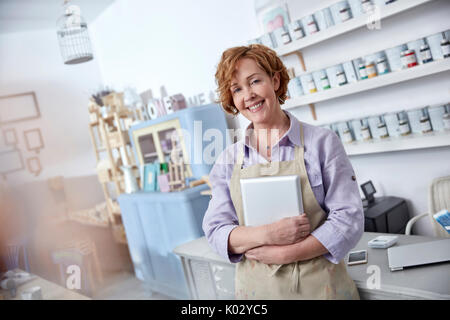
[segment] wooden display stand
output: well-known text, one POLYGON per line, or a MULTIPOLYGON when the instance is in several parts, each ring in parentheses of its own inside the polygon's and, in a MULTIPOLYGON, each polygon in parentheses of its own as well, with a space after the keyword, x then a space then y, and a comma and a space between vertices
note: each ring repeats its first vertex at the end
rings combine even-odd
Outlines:
POLYGON ((90 119, 89 130, 94 149, 97 162, 97 174, 105 196, 106 202, 106 207, 113 234, 117 242, 122 243, 127 243, 125 232, 121 219, 121 215, 120 208, 116 200, 119 195, 125 192, 124 174, 120 168, 123 165, 131 165, 138 174, 138 169, 134 159, 128 134, 128 130, 134 120, 142 120, 142 113, 137 114, 138 119, 135 119, 133 112, 124 106, 123 99, 123 93, 112 93, 102 98, 103 106, 99 106, 93 99, 90 100, 88 108, 90 119))

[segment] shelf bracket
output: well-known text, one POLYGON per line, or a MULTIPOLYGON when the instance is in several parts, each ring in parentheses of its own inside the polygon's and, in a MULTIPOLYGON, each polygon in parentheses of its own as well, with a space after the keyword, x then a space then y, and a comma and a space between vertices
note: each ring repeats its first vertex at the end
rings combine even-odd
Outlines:
MULTIPOLYGON (((305 73, 307 71, 302 52, 298 50, 296 51, 291 53, 291 55, 294 55, 298 57, 302 69, 305 73)), ((317 120, 317 116, 314 104, 309 104, 309 109, 310 107, 311 114, 314 120, 317 120)))
POLYGON ((314 120, 317 120, 317 117, 315 109, 315 104, 309 104, 309 109, 310 107, 311 114, 314 120))

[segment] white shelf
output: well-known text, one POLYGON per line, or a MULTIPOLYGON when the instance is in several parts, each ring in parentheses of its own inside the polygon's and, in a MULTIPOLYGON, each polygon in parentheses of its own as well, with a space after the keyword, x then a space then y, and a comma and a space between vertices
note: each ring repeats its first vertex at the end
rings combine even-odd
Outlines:
POLYGON ((450 58, 447 58, 420 65, 410 68, 397 71, 367 79, 361 80, 354 83, 350 83, 342 86, 310 94, 306 94, 302 96, 286 100, 283 109, 290 109, 306 105, 325 101, 340 97, 374 89, 390 85, 431 75, 436 74, 450 70, 450 58))
POLYGON ((369 141, 358 141, 351 143, 343 144, 348 156, 367 154, 387 152, 419 149, 439 147, 450 146, 450 131, 447 132, 432 132, 424 134, 419 134, 417 133, 399 137, 393 137, 382 139, 377 139, 369 141))
MULTIPOLYGON (((330 28, 323 30, 311 35, 308 35, 303 38, 282 46, 276 49, 275 50, 279 56, 283 56, 291 54, 294 52, 321 42, 329 39, 366 26, 371 15, 369 14, 362 14, 362 15, 339 24, 330 27, 330 28)), ((423 4, 433 1, 434 0, 397 0, 397 1, 388 5, 380 7, 380 21, 389 17, 408 10, 423 4)))

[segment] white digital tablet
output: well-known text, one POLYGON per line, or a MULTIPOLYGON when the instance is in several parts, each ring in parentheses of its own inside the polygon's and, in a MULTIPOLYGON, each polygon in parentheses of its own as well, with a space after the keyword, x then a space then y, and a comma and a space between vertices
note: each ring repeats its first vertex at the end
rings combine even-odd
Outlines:
POLYGON ((290 217, 300 215, 303 211, 300 177, 296 175, 290 175, 286 176, 276 176, 240 179, 243 208, 243 213, 246 226, 257 226, 272 223, 286 217, 290 217))

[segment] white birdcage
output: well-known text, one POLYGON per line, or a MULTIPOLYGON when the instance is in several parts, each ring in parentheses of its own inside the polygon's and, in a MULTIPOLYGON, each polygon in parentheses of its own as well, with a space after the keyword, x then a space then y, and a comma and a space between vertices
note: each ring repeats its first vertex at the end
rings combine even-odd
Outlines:
POLYGON ((62 57, 65 64, 76 64, 86 62, 93 59, 92 49, 88 32, 87 24, 81 15, 80 8, 75 5, 66 6, 64 15, 57 20, 57 34, 62 57))

